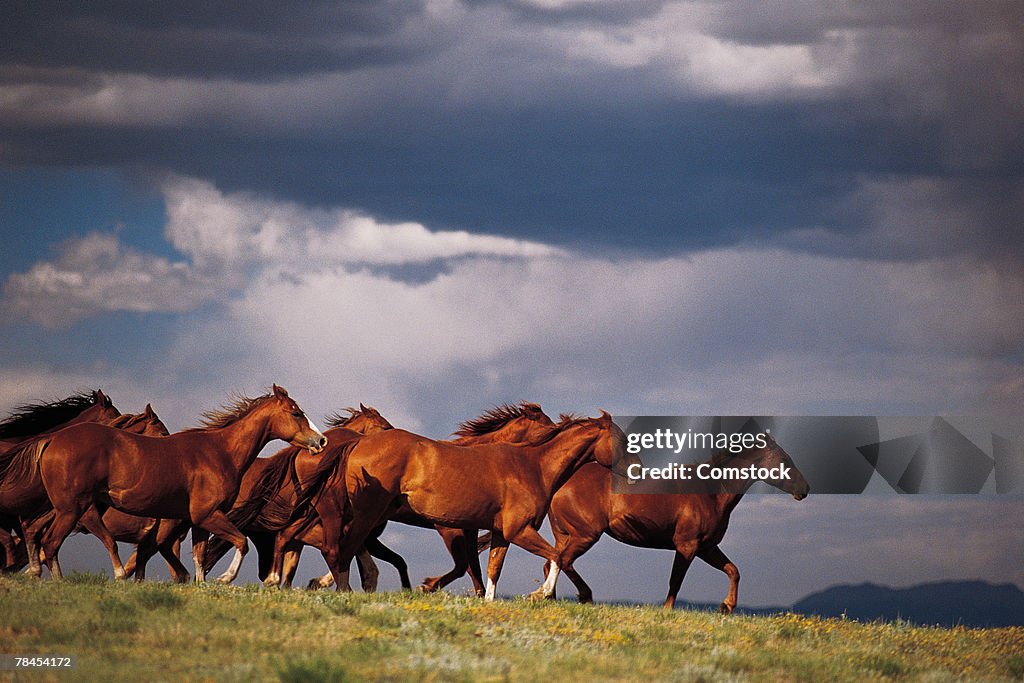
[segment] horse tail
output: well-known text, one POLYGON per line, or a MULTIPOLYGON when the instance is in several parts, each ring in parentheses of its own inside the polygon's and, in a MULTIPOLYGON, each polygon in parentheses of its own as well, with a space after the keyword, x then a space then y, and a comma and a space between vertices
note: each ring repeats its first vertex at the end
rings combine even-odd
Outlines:
POLYGON ((0 489, 9 484, 18 484, 38 475, 39 462, 42 455, 51 442, 51 438, 40 438, 21 445, 16 446, 0 454, 0 489))
POLYGON ((285 484, 291 467, 298 450, 293 448, 280 457, 273 457, 259 477, 252 485, 246 498, 241 504, 236 504, 227 514, 228 518, 239 530, 243 530, 253 524, 259 517, 266 504, 275 498, 285 484))
POLYGON ((335 448, 330 448, 319 458, 312 474, 302 481, 298 480, 297 474, 293 475, 296 489, 296 498, 292 504, 278 496, 267 499, 258 516, 259 527, 272 531, 279 531, 306 514, 313 505, 327 483, 336 472, 343 471, 343 463, 347 462, 348 454, 359 439, 352 439, 335 448))

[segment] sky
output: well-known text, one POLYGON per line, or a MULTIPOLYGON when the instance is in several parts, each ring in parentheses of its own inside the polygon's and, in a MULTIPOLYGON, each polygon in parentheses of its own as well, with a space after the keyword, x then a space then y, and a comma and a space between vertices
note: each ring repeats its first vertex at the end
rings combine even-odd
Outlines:
MULTIPOLYGON (((171 429, 182 429, 237 390, 253 395, 281 383, 314 418, 359 402, 377 407, 392 423, 439 439, 495 403, 539 400, 548 412, 678 415, 1021 415, 1024 373, 1024 9, 1018 2, 700 2, 573 0, 366 1, 361 2, 237 3, 6 3, 0 23, 0 360, 0 410, 100 386, 126 412, 152 404, 171 429)), ((785 604, 835 583, 871 581, 895 586, 945 578, 1024 583, 1020 500, 813 497, 801 502, 753 496, 738 507, 723 547, 744 573, 740 604, 785 604)), ((606 539, 580 563, 600 599, 660 600, 671 562, 669 553, 633 550, 606 539)), ((414 580, 446 569, 443 548, 428 535, 392 524, 385 539, 409 556, 414 580)), ((536 587, 540 572, 525 551, 512 551, 501 590, 511 594, 536 587)), ((719 601, 725 577, 695 567, 682 592, 686 599, 719 601)), ((74 539, 64 564, 103 567, 94 538, 74 539)))

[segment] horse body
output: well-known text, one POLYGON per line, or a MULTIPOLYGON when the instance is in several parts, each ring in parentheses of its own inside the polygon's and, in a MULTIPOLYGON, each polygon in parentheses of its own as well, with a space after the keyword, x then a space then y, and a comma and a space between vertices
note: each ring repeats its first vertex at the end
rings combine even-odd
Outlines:
POLYGON ((461 529, 491 529, 492 554, 488 569, 487 598, 491 600, 509 541, 547 559, 554 559, 554 548, 536 532, 548 510, 553 493, 573 469, 592 459, 607 467, 618 465, 625 457, 622 432, 605 412, 601 418, 575 420, 550 433, 542 443, 516 446, 505 444, 461 446, 429 439, 399 429, 366 436, 353 447, 346 466, 346 488, 353 517, 344 534, 338 555, 340 563, 346 566, 369 532, 405 503, 416 515, 433 523, 461 529))
MULTIPOLYGON (((675 550, 675 555, 665 607, 673 607, 685 574, 695 556, 727 574, 730 580, 729 594, 721 605, 721 611, 728 613, 735 608, 738 596, 739 571, 718 547, 727 530, 731 514, 754 480, 718 493, 646 494, 641 493, 613 494, 610 471, 588 464, 580 468, 556 494, 552 502, 549 515, 558 553, 555 563, 544 566, 548 578, 563 570, 578 589, 580 602, 592 602, 592 591, 573 566, 574 561, 592 547, 603 534, 635 547, 675 550)), ((769 466, 779 463, 786 463, 795 475, 792 480, 767 482, 790 493, 799 501, 810 490, 802 475, 782 448, 772 438, 767 448, 749 450, 730 458, 735 462, 769 466)))
MULTIPOLYGON (((326 438, 312 425, 286 391, 275 385, 272 394, 238 402, 231 412, 215 413, 206 426, 160 438, 137 435, 98 425, 75 425, 44 440, 38 460, 39 471, 57 515, 43 542, 44 559, 50 564, 67 536, 94 502, 104 503, 128 513, 146 517, 187 519, 193 524, 194 546, 201 550, 210 531, 228 537, 236 548, 236 559, 220 579, 225 582, 233 581, 248 546, 245 539, 224 515, 237 495, 242 474, 252 463, 262 446, 278 437, 318 452, 326 445, 326 438)), ((115 549, 112 555, 117 579, 126 576, 115 549)), ((197 580, 203 580, 201 564, 197 568, 197 580)), ((102 533, 109 534, 99 521, 102 533)))

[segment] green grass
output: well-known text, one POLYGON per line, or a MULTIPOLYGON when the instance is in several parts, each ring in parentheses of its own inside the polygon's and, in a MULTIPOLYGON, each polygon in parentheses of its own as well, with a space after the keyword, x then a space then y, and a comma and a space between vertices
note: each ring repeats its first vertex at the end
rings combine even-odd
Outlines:
POLYGON ((400 593, 374 595, 264 590, 257 587, 185 586, 157 583, 116 583, 83 574, 59 583, 16 577, 0 578, 0 653, 76 655, 78 667, 67 672, 0 673, 0 680, 145 680, 286 681, 619 680, 754 681, 887 680, 913 681, 1018 680, 1024 675, 1024 629, 921 628, 905 624, 867 624, 786 614, 769 617, 726 616, 688 611, 665 612, 656 607, 595 606, 564 602, 538 604, 519 599, 488 604, 474 598, 400 593))

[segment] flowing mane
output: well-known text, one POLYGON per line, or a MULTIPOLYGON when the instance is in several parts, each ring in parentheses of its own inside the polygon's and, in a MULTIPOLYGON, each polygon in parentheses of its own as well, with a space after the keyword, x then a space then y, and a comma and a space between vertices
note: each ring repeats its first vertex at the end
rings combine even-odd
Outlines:
POLYGON ((254 398, 250 398, 243 395, 237 395, 232 398, 229 403, 217 409, 207 411, 202 414, 200 425, 186 431, 203 431, 224 428, 234 423, 249 413, 265 401, 274 397, 269 393, 254 398))
POLYGON ((518 405, 502 404, 487 411, 479 417, 460 423, 459 429, 452 434, 458 437, 465 437, 480 436, 497 431, 513 420, 531 412, 538 412, 542 409, 538 404, 522 401, 518 405))
POLYGON ((366 414, 375 415, 379 417, 380 413, 374 408, 365 406, 361 406, 361 408, 348 407, 343 409, 349 415, 344 415, 338 412, 335 412, 328 415, 325 420, 327 427, 332 428, 345 427, 357 417, 366 414))
POLYGON ((31 403, 16 407, 9 417, 0 422, 0 439, 7 439, 34 436, 65 423, 76 417, 90 407, 97 404, 97 391, 76 394, 60 401, 31 403))

